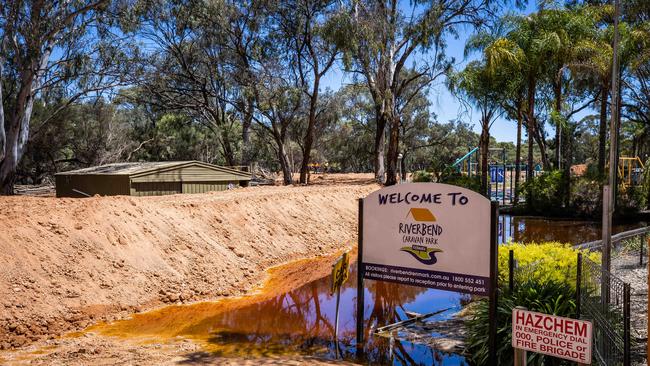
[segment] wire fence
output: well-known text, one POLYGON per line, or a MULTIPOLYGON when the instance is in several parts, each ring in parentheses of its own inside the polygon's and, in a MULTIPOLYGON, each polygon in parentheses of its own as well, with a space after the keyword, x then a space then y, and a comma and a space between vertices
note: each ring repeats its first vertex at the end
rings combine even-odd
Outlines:
POLYGON ((579 253, 578 262, 577 292, 576 296, 577 304, 577 317, 591 321, 594 329, 593 340, 594 347, 593 352, 594 359, 601 365, 631 365, 630 307, 630 285, 608 272, 602 269, 600 264, 592 261, 586 257, 582 257, 579 253))
MULTIPOLYGON (((594 347, 593 354, 595 362, 601 365, 631 365, 634 360, 645 358, 645 344, 632 334, 646 334, 645 330, 647 326, 647 303, 632 304, 631 298, 633 294, 645 293, 648 281, 643 281, 642 288, 633 289, 627 274, 646 267, 648 254, 645 244, 650 236, 650 226, 612 235, 612 256, 624 270, 621 277, 603 269, 600 264, 578 255, 576 294, 578 317, 592 321, 594 328, 594 347)), ((579 249, 592 251, 601 249, 603 241, 599 240, 574 246, 579 249)))

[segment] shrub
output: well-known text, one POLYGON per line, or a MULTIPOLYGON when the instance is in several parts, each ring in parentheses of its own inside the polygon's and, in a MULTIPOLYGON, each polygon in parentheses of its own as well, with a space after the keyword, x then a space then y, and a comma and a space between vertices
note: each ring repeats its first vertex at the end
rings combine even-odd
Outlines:
MULTIPOLYGON (((521 277, 532 278, 541 283, 549 281, 566 282, 575 288, 577 256, 578 251, 569 245, 556 242, 545 242, 543 243, 530 243, 526 244, 514 243, 499 246, 499 282, 506 285, 508 281, 508 270, 509 250, 514 250, 514 257, 518 264, 519 269, 517 272, 521 277)), ((583 255, 595 262, 600 262, 601 258, 599 252, 583 252, 583 255)))
POLYGON ((420 170, 413 173, 412 177, 412 181, 415 182, 432 182, 433 180, 433 174, 424 170, 420 170))
POLYGON ((536 213, 541 213, 548 214, 549 212, 556 213, 562 209, 562 191, 563 177, 562 172, 558 170, 545 172, 522 184, 521 190, 526 196, 526 202, 530 210, 536 213))
POLYGON ((602 194, 599 181, 585 177, 581 177, 573 180, 571 187, 571 205, 576 215, 581 216, 595 217, 600 215, 602 211, 602 194))
MULTIPOLYGON (((513 364, 513 351, 511 345, 511 319, 512 309, 520 305, 532 311, 570 317, 575 314, 575 285, 576 259, 578 251, 567 245, 554 242, 537 244, 524 244, 511 243, 499 247, 499 295, 497 313, 497 352, 499 365, 513 364), (514 250, 515 257, 519 265, 516 275, 515 288, 511 293, 508 288, 508 261, 510 249, 514 250)), ((488 332, 490 322, 495 320, 489 318, 489 302, 483 299, 469 306, 470 319, 467 323, 467 334, 466 352, 473 363, 477 365, 488 365, 488 332)), ((529 365, 543 365, 550 358, 539 354, 529 354, 529 365)), ((596 253, 583 253, 594 261, 600 261, 600 256, 596 253)))
POLYGON ((441 183, 449 184, 458 186, 469 189, 476 192, 480 192, 480 176, 472 176, 470 177, 456 173, 454 174, 448 175, 441 178, 441 183))

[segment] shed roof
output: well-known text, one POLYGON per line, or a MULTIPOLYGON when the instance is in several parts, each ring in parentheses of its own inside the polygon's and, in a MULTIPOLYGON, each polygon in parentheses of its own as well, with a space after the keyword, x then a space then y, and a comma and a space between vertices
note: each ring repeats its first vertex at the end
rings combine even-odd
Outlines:
POLYGON ((155 172, 170 170, 190 166, 200 166, 209 169, 229 173, 240 176, 243 179, 250 179, 250 174, 239 170, 230 168, 197 161, 171 161, 169 162, 133 162, 115 163, 86 168, 63 172, 56 173, 56 175, 117 175, 140 176, 149 174, 155 172))

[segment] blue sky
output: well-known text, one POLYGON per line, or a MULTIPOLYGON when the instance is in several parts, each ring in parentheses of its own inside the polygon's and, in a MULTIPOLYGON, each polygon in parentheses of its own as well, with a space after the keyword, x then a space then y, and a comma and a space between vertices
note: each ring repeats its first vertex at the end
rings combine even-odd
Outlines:
MULTIPOLYGON (((431 102, 431 109, 437 116, 438 122, 446 122, 460 118, 462 121, 467 122, 474 126, 474 131, 480 134, 480 128, 476 121, 479 116, 476 111, 465 112, 464 108, 458 100, 450 94, 444 84, 444 79, 439 79, 431 88, 429 94, 429 98, 431 102)), ((471 55, 466 59, 464 57, 464 49, 466 40, 472 33, 472 29, 459 29, 458 38, 448 37, 446 54, 450 57, 455 58, 456 64, 455 69, 461 69, 470 61, 480 57, 480 53, 471 55)), ((492 125, 491 134, 498 142, 507 141, 514 142, 516 138, 516 130, 514 122, 503 119, 499 119, 492 125)), ((352 82, 352 76, 344 74, 340 68, 333 68, 326 76, 323 82, 323 87, 334 90, 338 90, 341 86, 352 82)), ((527 8, 521 12, 527 14, 536 11, 536 1, 530 1, 527 8)), ((514 9, 503 9, 505 10, 514 10, 514 9)))

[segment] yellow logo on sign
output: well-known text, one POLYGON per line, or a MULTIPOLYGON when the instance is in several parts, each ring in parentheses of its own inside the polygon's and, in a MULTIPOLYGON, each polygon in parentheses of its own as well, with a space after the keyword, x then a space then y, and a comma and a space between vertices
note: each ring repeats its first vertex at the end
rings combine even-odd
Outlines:
POLYGON ((435 222, 436 220, 435 216, 427 209, 425 208, 411 208, 408 213, 407 216, 411 215, 415 221, 422 222, 435 222))
POLYGON ((349 274, 348 267, 349 269, 349 256, 346 251, 334 264, 332 270, 331 295, 338 291, 348 278, 349 274))

